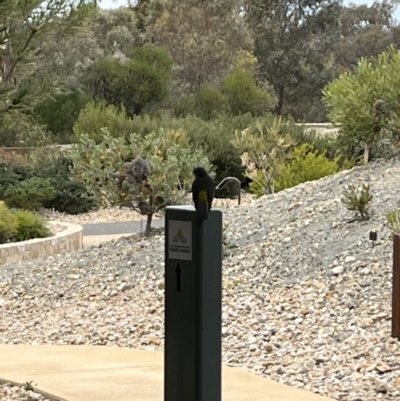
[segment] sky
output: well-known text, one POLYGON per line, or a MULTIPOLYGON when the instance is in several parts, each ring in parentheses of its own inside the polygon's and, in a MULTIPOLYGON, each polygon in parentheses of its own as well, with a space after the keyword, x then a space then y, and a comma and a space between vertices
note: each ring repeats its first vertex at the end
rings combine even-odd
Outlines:
MULTIPOLYGON (((109 9, 112 8, 117 8, 119 7, 127 4, 127 0, 100 0, 100 7, 109 9)), ((368 4, 368 5, 372 4, 375 0, 344 0, 344 3, 351 4, 368 4)), ((395 13, 395 18, 398 22, 400 19, 400 7, 395 13)))
MULTIPOLYGON (((100 7, 103 8, 116 8, 123 5, 127 4, 127 0, 101 0, 100 3, 100 7)), ((364 4, 372 4, 374 0, 354 0, 350 1, 345 1, 345 3, 364 4)))

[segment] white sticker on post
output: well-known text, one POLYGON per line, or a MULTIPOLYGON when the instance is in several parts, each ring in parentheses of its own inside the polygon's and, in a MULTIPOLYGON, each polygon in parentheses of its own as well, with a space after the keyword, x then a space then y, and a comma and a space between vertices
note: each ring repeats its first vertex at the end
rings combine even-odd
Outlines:
POLYGON ((169 230, 168 259, 174 259, 192 261, 192 223, 189 221, 169 220, 169 230))

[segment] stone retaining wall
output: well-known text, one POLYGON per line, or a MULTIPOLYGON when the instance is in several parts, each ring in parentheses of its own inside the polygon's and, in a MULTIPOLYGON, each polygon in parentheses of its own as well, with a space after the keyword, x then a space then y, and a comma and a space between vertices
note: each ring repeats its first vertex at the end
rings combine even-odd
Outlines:
POLYGON ((72 251, 80 249, 83 247, 83 227, 76 224, 56 222, 48 222, 51 224, 63 225, 67 228, 51 237, 5 244, 0 244, 0 265, 7 263, 11 263, 19 261, 30 260, 53 255, 61 253, 65 251, 72 251))

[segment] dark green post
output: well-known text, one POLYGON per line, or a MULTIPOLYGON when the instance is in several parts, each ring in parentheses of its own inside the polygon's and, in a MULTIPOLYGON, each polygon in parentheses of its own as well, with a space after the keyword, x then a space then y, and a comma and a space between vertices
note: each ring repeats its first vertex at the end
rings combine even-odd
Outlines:
POLYGON ((164 362, 164 401, 221 401, 221 357, 222 353, 221 340, 222 314, 222 210, 210 210, 207 220, 197 222, 195 210, 192 206, 181 206, 179 207, 167 207, 165 225, 165 347, 164 362))

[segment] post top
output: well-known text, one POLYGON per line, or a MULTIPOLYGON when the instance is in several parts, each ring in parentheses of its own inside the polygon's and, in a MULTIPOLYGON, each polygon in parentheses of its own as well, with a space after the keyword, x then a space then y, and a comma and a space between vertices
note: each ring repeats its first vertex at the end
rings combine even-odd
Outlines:
POLYGON ((174 205, 172 206, 167 206, 166 209, 169 210, 182 210, 193 211, 195 210, 194 206, 190 205, 174 205))
MULTIPOLYGON (((195 212, 196 210, 194 206, 190 205, 175 205, 171 206, 167 206, 166 208, 167 212, 169 210, 187 212, 195 212)), ((212 208, 209 213, 215 213, 213 212, 222 213, 222 209, 218 208, 212 208)))

